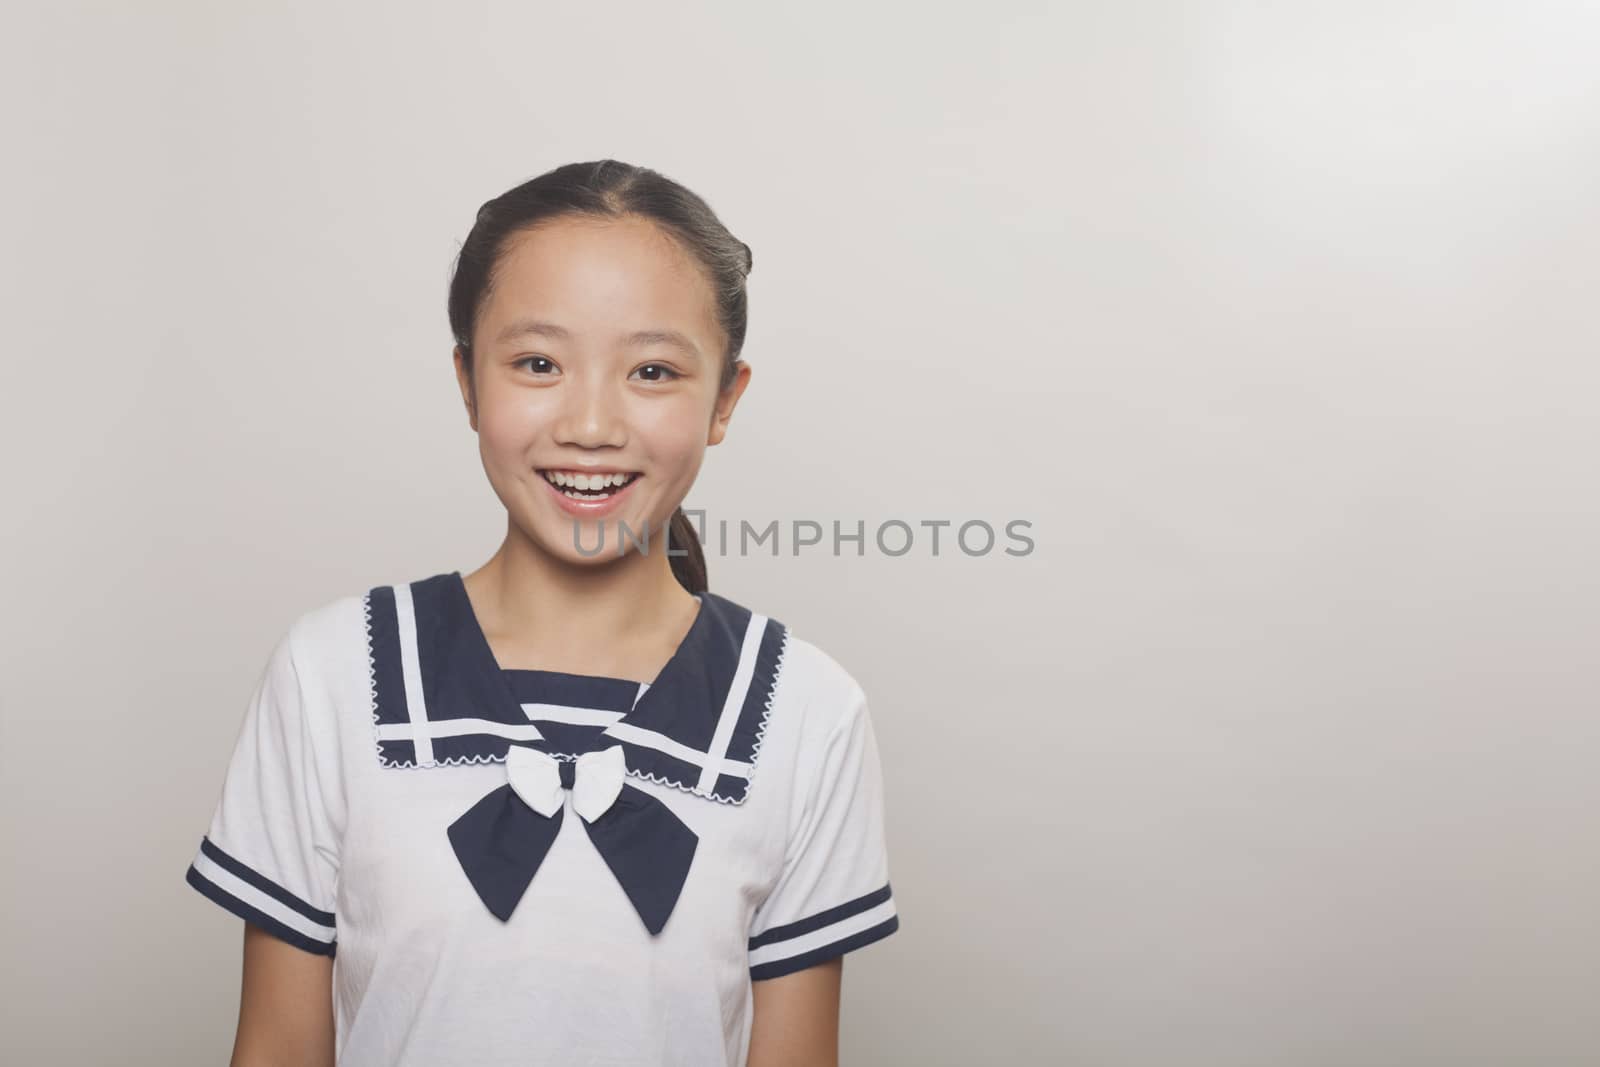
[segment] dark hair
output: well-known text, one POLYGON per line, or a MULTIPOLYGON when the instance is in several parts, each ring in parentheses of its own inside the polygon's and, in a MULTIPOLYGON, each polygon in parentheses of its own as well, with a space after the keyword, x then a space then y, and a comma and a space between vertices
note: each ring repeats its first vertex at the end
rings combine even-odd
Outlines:
MULTIPOLYGON (((471 382, 474 334, 478 313, 492 290, 497 266, 509 239, 541 223, 561 217, 621 218, 636 215, 654 222, 674 238, 699 262, 713 287, 718 322, 727 339, 718 386, 719 394, 735 380, 747 324, 746 279, 754 262, 749 246, 734 237, 700 196, 654 170, 609 159, 563 165, 507 191, 482 205, 457 257, 448 297, 449 322, 471 382)), ((680 507, 673 514, 669 529, 669 545, 686 550, 669 558, 674 575, 691 594, 708 589, 705 558, 696 533, 680 507)))

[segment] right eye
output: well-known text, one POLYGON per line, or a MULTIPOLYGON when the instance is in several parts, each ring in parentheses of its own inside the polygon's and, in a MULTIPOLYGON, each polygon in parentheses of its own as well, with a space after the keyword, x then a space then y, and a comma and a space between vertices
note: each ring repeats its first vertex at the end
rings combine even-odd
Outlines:
MULTIPOLYGON (((515 367, 521 367, 527 364, 534 363, 538 363, 548 367, 553 368, 555 364, 546 357, 538 356, 530 356, 518 360, 512 365, 515 367)), ((542 373, 541 371, 535 370, 535 373, 542 373)))

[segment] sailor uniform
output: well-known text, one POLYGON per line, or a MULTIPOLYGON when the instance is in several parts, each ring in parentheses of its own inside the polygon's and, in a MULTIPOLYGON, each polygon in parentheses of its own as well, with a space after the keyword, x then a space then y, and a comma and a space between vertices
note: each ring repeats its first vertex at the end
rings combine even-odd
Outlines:
POLYGON ((653 682, 498 667, 458 571, 331 601, 297 618, 275 647, 246 711, 213 818, 187 874, 188 883, 223 907, 305 951, 333 956, 336 1039, 340 1064, 622 1064, 745 1065, 751 1028, 752 982, 807 968, 886 937, 900 925, 888 878, 881 766, 863 689, 837 661, 775 620, 707 591, 689 632, 653 682))

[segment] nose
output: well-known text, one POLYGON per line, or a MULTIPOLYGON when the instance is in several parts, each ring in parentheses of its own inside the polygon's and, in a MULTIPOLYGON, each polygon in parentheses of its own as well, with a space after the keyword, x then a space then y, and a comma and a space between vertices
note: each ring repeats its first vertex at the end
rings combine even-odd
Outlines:
POLYGON ((576 376, 562 386, 561 407, 553 428, 554 436, 559 443, 583 448, 618 447, 626 444, 626 434, 618 400, 609 383, 599 376, 594 376, 585 381, 576 376))

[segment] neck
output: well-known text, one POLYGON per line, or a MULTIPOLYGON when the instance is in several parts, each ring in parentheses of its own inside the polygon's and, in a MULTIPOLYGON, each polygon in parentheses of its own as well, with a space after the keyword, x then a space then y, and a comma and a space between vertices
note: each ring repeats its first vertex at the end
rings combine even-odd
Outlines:
POLYGON ((553 557, 512 527, 494 555, 479 569, 463 576, 476 615, 503 669, 539 669, 651 681, 692 624, 698 610, 694 597, 673 576, 664 541, 652 543, 649 553, 628 551, 619 556, 579 567, 553 557))

